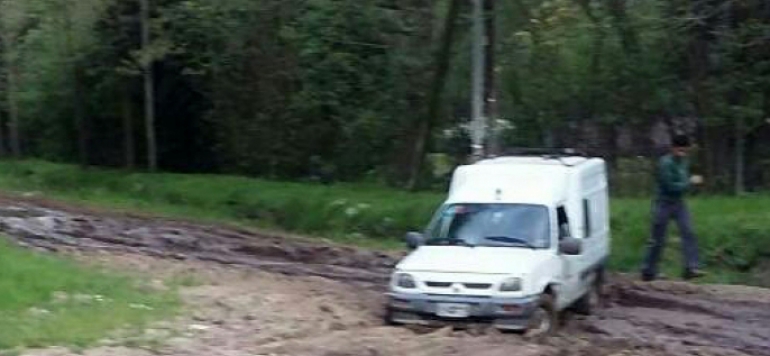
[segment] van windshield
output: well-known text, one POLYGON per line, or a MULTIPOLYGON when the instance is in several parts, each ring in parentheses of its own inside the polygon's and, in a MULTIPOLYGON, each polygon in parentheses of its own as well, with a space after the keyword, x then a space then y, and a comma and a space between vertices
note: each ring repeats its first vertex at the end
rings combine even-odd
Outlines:
POLYGON ((438 213, 426 231, 427 245, 453 245, 509 247, 513 246, 537 249, 550 248, 550 233, 549 216, 547 207, 539 205, 521 204, 454 204, 443 207, 438 213))

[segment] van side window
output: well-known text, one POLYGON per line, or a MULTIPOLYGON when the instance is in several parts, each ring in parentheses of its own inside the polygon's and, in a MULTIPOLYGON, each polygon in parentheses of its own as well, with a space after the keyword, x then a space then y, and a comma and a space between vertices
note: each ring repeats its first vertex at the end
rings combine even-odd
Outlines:
POLYGON ((591 216, 590 203, 588 199, 584 199, 583 201, 584 219, 584 237, 587 238, 591 237, 592 235, 591 220, 592 222, 591 216))
POLYGON ((564 238, 571 237, 571 235, 568 216, 564 207, 562 206, 557 208, 557 220, 559 235, 559 240, 563 240, 564 238))

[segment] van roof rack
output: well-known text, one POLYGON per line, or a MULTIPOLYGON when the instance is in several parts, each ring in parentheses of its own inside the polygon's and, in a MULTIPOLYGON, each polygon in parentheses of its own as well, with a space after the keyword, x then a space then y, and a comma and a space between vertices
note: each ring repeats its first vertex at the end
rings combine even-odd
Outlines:
POLYGON ((569 163, 563 159, 569 157, 581 157, 588 159, 589 157, 587 153, 573 148, 505 148, 502 155, 488 155, 487 158, 492 159, 499 157, 512 156, 528 156, 541 157, 548 160, 556 160, 563 165, 568 167, 572 167, 580 163, 569 163))
POLYGON ((532 148, 515 147, 511 148, 507 148, 503 150, 501 155, 494 156, 494 155, 489 158, 504 156, 540 156, 546 158, 555 158, 572 157, 576 156, 581 157, 588 157, 588 153, 572 148, 532 148))

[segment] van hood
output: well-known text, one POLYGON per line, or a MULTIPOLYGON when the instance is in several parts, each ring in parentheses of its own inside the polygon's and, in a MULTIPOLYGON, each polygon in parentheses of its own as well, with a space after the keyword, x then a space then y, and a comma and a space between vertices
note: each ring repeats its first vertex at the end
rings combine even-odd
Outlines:
POLYGON ((540 249, 534 250, 528 248, 444 246, 422 246, 406 257, 398 264, 397 269, 412 272, 459 273, 500 274, 521 274, 530 272, 552 257, 547 250, 540 249))

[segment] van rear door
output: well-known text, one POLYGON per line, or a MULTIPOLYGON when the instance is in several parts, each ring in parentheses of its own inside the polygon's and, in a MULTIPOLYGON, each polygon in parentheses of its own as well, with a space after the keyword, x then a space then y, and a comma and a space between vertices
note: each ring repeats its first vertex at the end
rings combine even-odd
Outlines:
MULTIPOLYGON (((559 253, 559 257, 562 263, 561 286, 557 295, 557 304, 559 308, 563 308, 572 303, 581 293, 580 276, 581 266, 584 266, 584 255, 568 255, 559 253)), ((574 236, 568 213, 564 206, 557 206, 557 221, 559 241, 574 236)))
POLYGON ((610 233, 609 220, 609 203, 608 188, 605 174, 601 171, 597 170, 592 174, 583 177, 581 191, 581 205, 582 229, 579 235, 583 239, 582 268, 581 274, 585 277, 603 263, 608 253, 608 241, 610 233))

